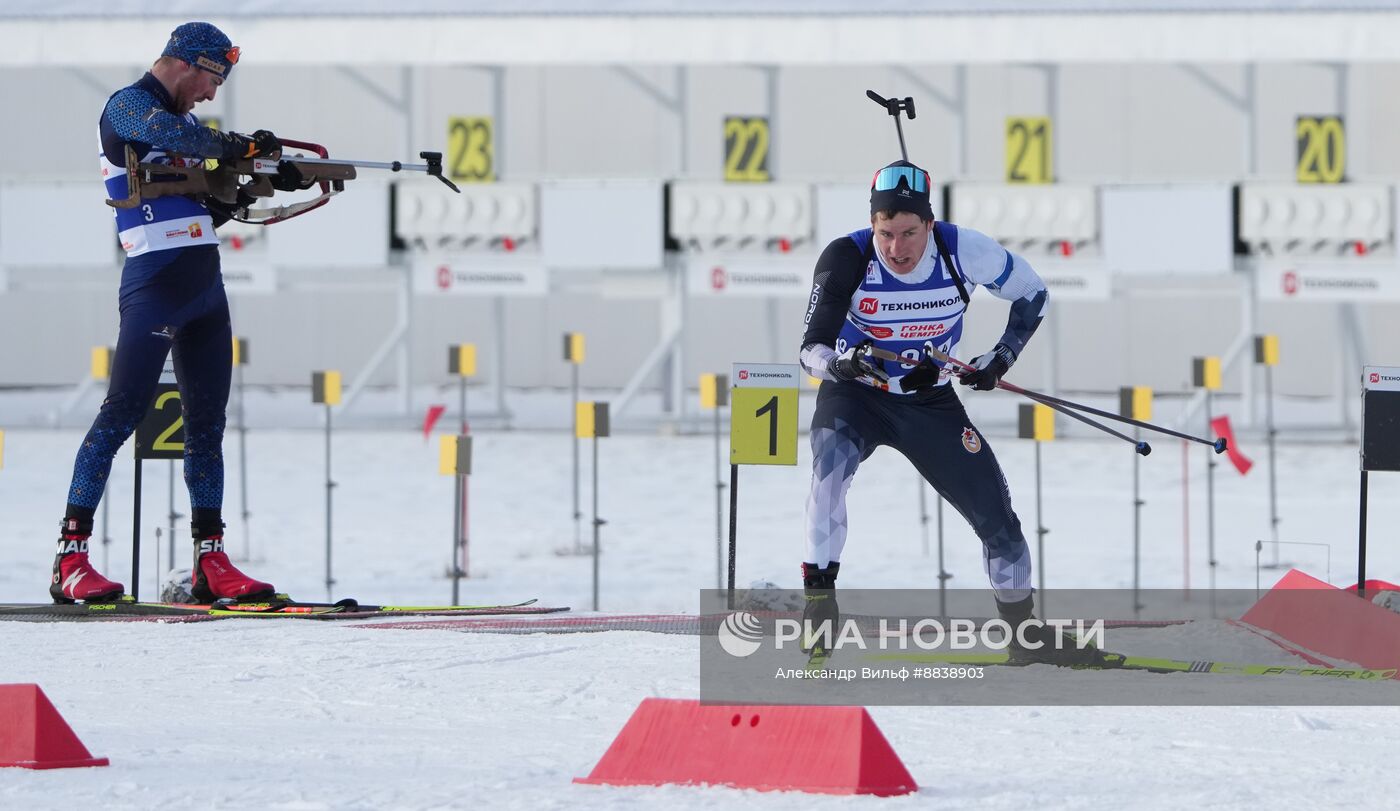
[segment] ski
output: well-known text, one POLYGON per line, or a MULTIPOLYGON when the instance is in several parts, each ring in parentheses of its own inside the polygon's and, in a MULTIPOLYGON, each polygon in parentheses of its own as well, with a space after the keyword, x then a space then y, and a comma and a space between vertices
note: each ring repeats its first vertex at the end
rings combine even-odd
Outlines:
POLYGON ((285 614, 308 615, 336 614, 373 615, 443 615, 524 609, 538 602, 537 598, 509 604, 441 605, 387 605, 363 604, 351 598, 331 603, 296 601, 279 594, 274 600, 256 601, 222 601, 211 604, 175 604, 182 608, 203 609, 220 615, 229 614, 285 614))
POLYGON ((242 602, 224 601, 208 604, 137 602, 126 598, 110 602, 59 604, 44 603, 0 604, 0 619, 66 620, 127 619, 177 619, 242 617, 257 618, 358 619, 388 616, 464 616, 501 614, 554 613, 570 610, 566 607, 537 606, 537 598, 509 604, 451 605, 369 605, 348 599, 335 603, 312 603, 283 599, 242 602))
MULTIPOLYGON (((1290 676, 1317 677, 1361 681, 1379 681, 1396 679, 1398 669, 1331 668, 1312 666, 1289 666, 1229 663, 1206 660, 1187 660, 1123 655, 1104 652, 1108 660, 1104 664, 1064 666, 1076 670, 1136 670, 1163 674, 1170 673, 1202 673, 1257 676, 1290 676)), ((881 661, 927 664, 1024 667, 1029 665, 1011 662, 1007 653, 902 653, 898 654, 877 654, 865 658, 881 661)))

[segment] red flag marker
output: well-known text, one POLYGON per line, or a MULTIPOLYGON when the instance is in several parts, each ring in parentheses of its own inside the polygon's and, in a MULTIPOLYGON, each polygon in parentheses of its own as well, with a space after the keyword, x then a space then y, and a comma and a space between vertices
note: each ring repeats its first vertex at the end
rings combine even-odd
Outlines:
POLYGON ((433 428, 440 417, 445 413, 446 405, 436 404, 430 406, 426 412, 423 424, 423 433, 425 441, 429 439, 433 428))
POLYGON ((1211 420, 1211 428, 1216 437, 1222 437, 1226 440, 1227 446, 1225 452, 1228 458, 1242 476, 1247 474, 1253 465, 1253 461, 1244 456, 1238 449, 1236 439, 1228 416, 1222 415, 1211 420))

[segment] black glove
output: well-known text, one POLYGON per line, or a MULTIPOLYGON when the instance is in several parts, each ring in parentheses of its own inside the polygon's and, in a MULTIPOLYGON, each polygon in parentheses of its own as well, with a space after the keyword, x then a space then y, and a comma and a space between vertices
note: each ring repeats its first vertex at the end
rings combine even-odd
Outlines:
POLYGON ((217 229, 240 213, 245 213, 247 208, 251 206, 256 202, 256 198, 239 188, 236 197, 236 202, 231 204, 222 202, 211 197, 204 200, 204 204, 210 213, 213 226, 217 229))
POLYGON ((234 133, 228 134, 233 143, 232 154, 225 154, 224 158, 240 159, 259 158, 279 158, 282 148, 282 144, 272 132, 265 130, 258 130, 250 136, 234 133))
POLYGON ((931 359, 924 357, 915 368, 901 377, 899 382, 902 390, 906 393, 920 391, 934 387, 940 382, 942 371, 931 359))
POLYGON ((279 161, 276 175, 269 178, 271 184, 277 191, 289 192, 308 188, 315 181, 306 181, 303 174, 297 165, 289 161, 279 161))
POLYGON ((1007 372, 1016 358, 1010 348, 1003 343, 998 343, 992 351, 974 358, 971 364, 975 369, 963 373, 960 379, 961 383, 980 391, 989 391, 995 388, 1003 375, 1007 372))
POLYGON ((887 383, 889 378, 877 361, 872 361, 869 357, 869 344, 864 343, 851 347, 828 364, 828 372, 839 381, 853 382, 865 377, 872 377, 887 383))

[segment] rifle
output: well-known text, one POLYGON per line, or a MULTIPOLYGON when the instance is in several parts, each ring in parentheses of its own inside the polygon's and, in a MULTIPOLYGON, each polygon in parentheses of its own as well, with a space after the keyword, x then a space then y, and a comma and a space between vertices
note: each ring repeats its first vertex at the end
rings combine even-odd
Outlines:
POLYGON ((442 153, 425 151, 418 154, 427 162, 420 164, 331 159, 325 146, 303 141, 283 140, 284 153, 280 158, 254 158, 203 162, 190 166, 141 162, 129 144, 124 152, 128 194, 124 199, 106 199, 108 206, 125 209, 139 206, 143 201, 171 194, 202 196, 236 207, 232 219, 249 224, 271 225, 311 211, 324 205, 334 196, 344 191, 345 181, 357 178, 357 168, 384 169, 391 171, 421 171, 440 180, 455 192, 461 192, 442 172, 442 153), (240 204, 240 198, 269 199, 276 193, 269 177, 278 173, 279 163, 292 163, 301 173, 305 187, 318 186, 321 193, 312 199, 275 207, 254 208, 240 204), (286 147, 312 151, 314 155, 286 154, 286 147))

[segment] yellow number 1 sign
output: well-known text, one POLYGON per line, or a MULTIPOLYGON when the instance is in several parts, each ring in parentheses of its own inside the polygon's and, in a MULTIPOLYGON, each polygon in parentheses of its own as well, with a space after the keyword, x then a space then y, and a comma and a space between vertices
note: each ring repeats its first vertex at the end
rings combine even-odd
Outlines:
POLYGON ((732 377, 731 416, 731 465, 797 465, 797 413, 799 382, 799 367, 794 364, 734 364, 732 377))

